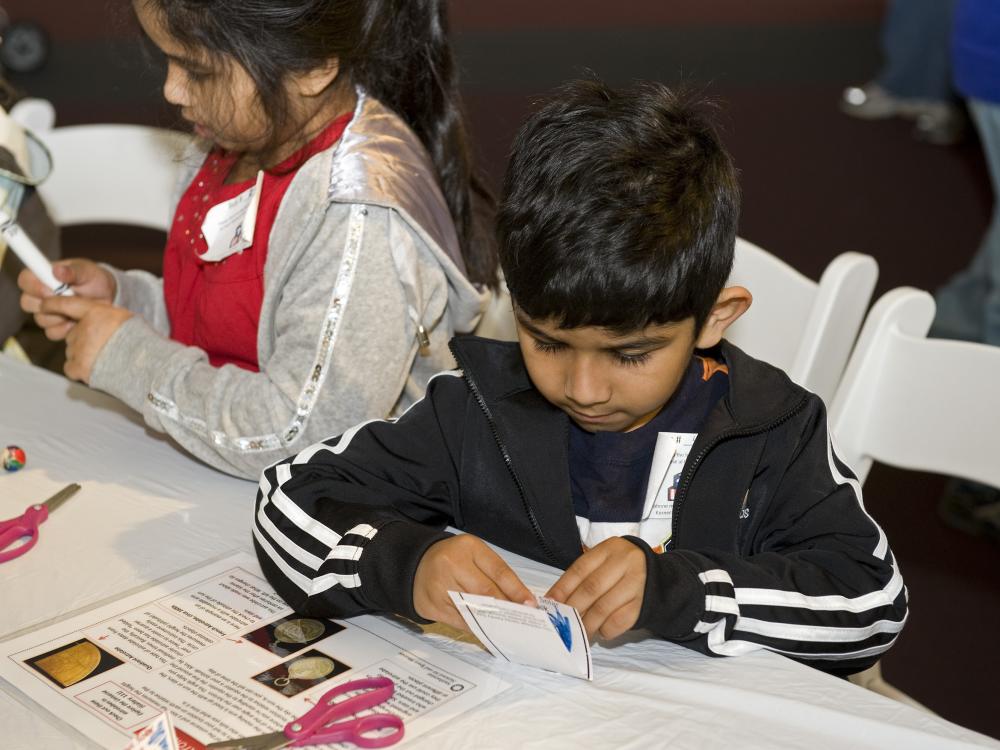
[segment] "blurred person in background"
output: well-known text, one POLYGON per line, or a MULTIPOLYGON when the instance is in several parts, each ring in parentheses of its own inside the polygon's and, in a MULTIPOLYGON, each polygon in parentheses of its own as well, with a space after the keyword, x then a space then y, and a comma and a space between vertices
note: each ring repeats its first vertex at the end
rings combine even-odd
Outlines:
POLYGON ((892 0, 882 25, 883 67, 875 78, 866 84, 847 88, 842 95, 841 108, 846 114, 862 119, 880 119, 900 117, 914 121, 914 136, 919 140, 939 145, 951 145, 962 139, 967 127, 967 119, 952 85, 950 49, 951 25, 956 0, 892 0))
MULTIPOLYGON (((937 313, 930 334, 940 337, 1000 345, 1000 186, 1000 0, 959 0, 956 5, 951 49, 955 88, 964 98, 982 145, 994 193, 992 220, 972 261, 936 293, 937 313)), ((1000 489, 954 479, 948 486, 940 508, 943 516, 951 525, 972 533, 988 535, 1000 542, 1000 489)))

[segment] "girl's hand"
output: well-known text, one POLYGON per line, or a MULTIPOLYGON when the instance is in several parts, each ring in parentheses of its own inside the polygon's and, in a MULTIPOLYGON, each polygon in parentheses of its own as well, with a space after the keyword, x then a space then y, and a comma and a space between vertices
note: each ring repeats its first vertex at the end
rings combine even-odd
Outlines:
POLYGON ((71 328, 66 336, 66 360, 64 371, 67 377, 89 384, 94 363, 107 342, 123 323, 133 316, 129 310, 111 305, 107 302, 74 296, 50 296, 41 301, 39 315, 62 319, 71 322, 71 328))
MULTIPOLYGON (((53 263, 53 273, 59 281, 69 284, 77 296, 111 304, 116 293, 116 284, 113 274, 92 261, 84 259, 73 259, 53 263)), ((20 304, 24 311, 33 314, 36 322, 50 340, 63 340, 75 324, 75 320, 57 315, 41 312, 42 301, 53 296, 53 292, 28 269, 23 269, 18 277, 18 285, 22 293, 20 304)))
POLYGON ((453 537, 434 543, 423 555, 416 571, 413 589, 413 605, 418 614, 425 619, 444 623, 468 633, 468 628, 448 595, 449 590, 488 596, 513 602, 535 604, 535 598, 505 561, 478 537, 466 534, 453 537))
POLYGON ((614 638, 633 628, 638 619, 643 602, 646 577, 645 555, 636 545, 621 537, 612 537, 587 551, 572 564, 552 587, 546 596, 574 607, 579 611, 589 637, 601 636, 606 639, 614 638))

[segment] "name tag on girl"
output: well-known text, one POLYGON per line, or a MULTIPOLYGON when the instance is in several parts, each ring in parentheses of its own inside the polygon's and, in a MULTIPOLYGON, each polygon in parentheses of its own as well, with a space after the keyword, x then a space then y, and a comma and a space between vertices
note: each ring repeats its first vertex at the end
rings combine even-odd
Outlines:
POLYGON ((207 251, 198 257, 207 262, 219 262, 234 254, 241 253, 253 243, 256 218, 264 172, 259 170, 255 185, 231 199, 212 207, 206 214, 201 229, 208 246, 207 251))

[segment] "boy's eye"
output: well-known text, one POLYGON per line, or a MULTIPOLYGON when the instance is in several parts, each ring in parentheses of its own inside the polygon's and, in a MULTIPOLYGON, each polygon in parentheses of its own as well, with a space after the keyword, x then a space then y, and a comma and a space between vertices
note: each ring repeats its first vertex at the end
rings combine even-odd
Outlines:
POLYGON ((627 366, 638 366, 646 362, 650 356, 650 352, 635 353, 631 354, 617 351, 612 353, 616 363, 627 366))
POLYGON ((537 338, 533 338, 534 348, 538 351, 546 353, 553 353, 559 351, 565 347, 564 344, 557 342, 544 341, 537 338))

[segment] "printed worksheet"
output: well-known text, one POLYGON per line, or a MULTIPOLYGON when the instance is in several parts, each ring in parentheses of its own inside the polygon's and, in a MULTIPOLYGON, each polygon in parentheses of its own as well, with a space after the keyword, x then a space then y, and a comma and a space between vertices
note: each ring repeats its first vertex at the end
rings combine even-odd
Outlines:
POLYGON ((124 748, 136 733, 168 709, 181 748, 199 750, 207 743, 276 731, 311 708, 320 696, 338 683, 367 676, 389 676, 395 683, 395 696, 377 710, 395 713, 406 722, 403 743, 499 694, 510 685, 445 653, 377 617, 364 616, 343 621, 298 615, 290 610, 264 579, 254 557, 239 553, 99 608, 44 627, 3 643, 0 677, 47 710, 104 748, 124 748))

